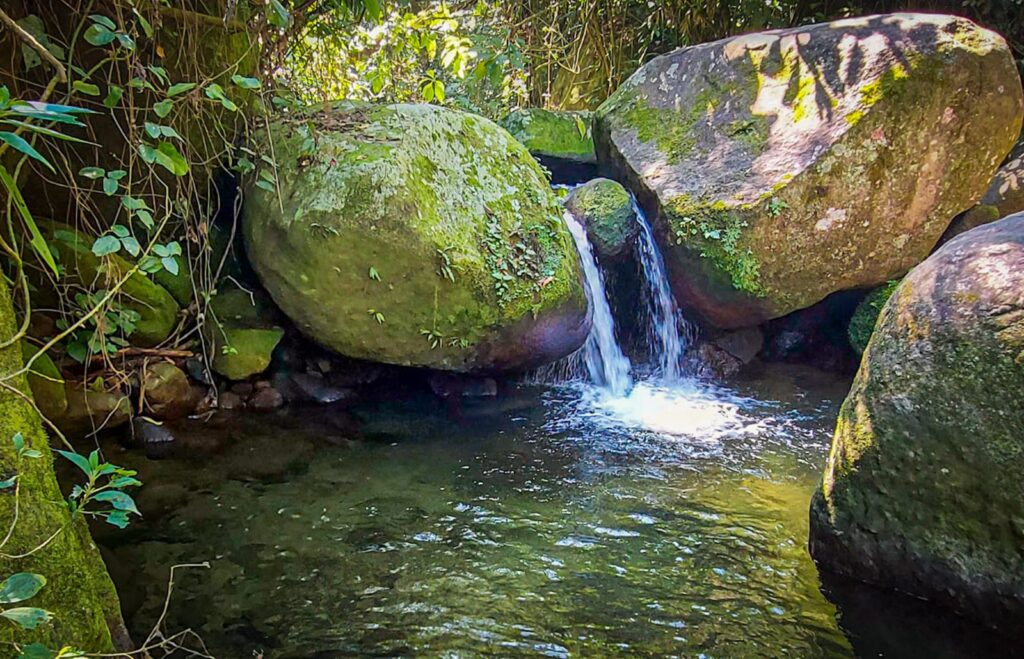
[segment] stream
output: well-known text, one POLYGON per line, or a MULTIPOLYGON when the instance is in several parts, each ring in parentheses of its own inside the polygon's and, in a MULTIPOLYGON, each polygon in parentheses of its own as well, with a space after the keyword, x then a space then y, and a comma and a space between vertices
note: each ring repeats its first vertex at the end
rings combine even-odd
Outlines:
POLYGON ((137 499, 145 517, 124 532, 97 531, 134 638, 145 638, 165 603, 170 565, 208 561, 210 567, 182 569, 177 576, 165 621, 168 631, 193 629, 217 657, 483 656, 888 657, 1008 656, 1014 645, 915 600, 842 581, 823 581, 806 551, 808 502, 819 481, 839 405, 848 390, 849 380, 802 366, 765 365, 726 387, 688 378, 681 364, 689 332, 675 309, 650 232, 641 214, 650 364, 631 364, 618 346, 603 280, 581 227, 572 222, 591 298, 595 329, 580 354, 524 383, 506 383, 496 399, 467 400, 455 414, 423 387, 394 387, 349 408, 294 408, 267 415, 221 414, 207 422, 189 421, 175 429, 185 450, 158 461, 111 445, 107 458, 137 468, 145 485, 137 499))

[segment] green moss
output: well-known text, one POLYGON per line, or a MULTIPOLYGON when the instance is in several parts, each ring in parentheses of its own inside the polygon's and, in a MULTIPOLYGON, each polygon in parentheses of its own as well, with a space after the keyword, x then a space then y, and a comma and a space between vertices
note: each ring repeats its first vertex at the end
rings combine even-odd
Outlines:
MULTIPOLYGON (((9 623, 0 625, 0 644, 7 647, 16 642, 22 644, 38 642, 57 648, 68 645, 90 652, 110 652, 114 651, 111 629, 121 634, 124 630, 118 599, 98 552, 90 537, 83 518, 71 519, 66 506, 53 504, 63 499, 54 475, 51 452, 38 415, 25 399, 8 390, 0 393, 0 469, 7 475, 19 474, 17 521, 4 547, 4 555, 32 554, 24 558, 0 558, 0 576, 19 572, 31 572, 43 575, 48 580, 41 592, 23 604, 51 611, 55 620, 29 632, 9 623), (17 458, 11 439, 16 433, 22 433, 28 447, 38 451, 40 458, 17 458), (59 533, 46 545, 46 539, 60 529, 59 533)), ((23 394, 30 395, 24 377, 11 375, 22 368, 22 347, 15 343, 0 351, 0 371, 8 383, 23 394)), ((11 299, 6 284, 0 280, 0 338, 13 337, 15 325, 11 299)), ((0 526, 10 528, 15 512, 15 497, 8 492, 0 497, 0 526)))
MULTIPOLYGON (((65 283, 73 283, 92 291, 107 289, 131 270, 132 265, 116 253, 99 258, 91 252, 92 240, 69 226, 53 223, 47 229, 49 244, 65 271, 65 283)), ((139 272, 135 272, 122 286, 117 301, 123 308, 133 310, 140 315, 134 331, 129 338, 132 344, 143 347, 153 347, 165 340, 177 326, 179 305, 168 291, 139 272)))
POLYGON ((593 180, 573 190, 566 204, 570 211, 582 221, 598 254, 613 255, 622 253, 636 232, 637 227, 635 214, 629 193, 617 182, 604 178, 593 180))
POLYGON ((745 243, 744 235, 748 225, 744 215, 752 209, 740 205, 730 206, 720 201, 709 203, 693 199, 686 195, 680 195, 671 200, 665 207, 670 226, 677 243, 697 253, 717 271, 724 274, 736 290, 760 297, 767 293, 760 280, 760 264, 753 252, 745 243))
MULTIPOLYGON (((34 399, 41 413, 47 417, 53 419, 63 414, 68 405, 63 378, 59 370, 47 353, 41 353, 33 362, 27 378, 34 399)), ((27 342, 22 341, 22 355, 26 362, 38 353, 38 348, 27 342)))
POLYGON ((212 367, 218 373, 231 380, 243 380, 249 377, 263 372, 269 367, 273 351, 284 335, 284 331, 279 328, 251 328, 224 326, 215 331, 213 345, 213 356, 212 367))
POLYGON ((304 330, 341 353, 367 359, 458 368, 473 358, 473 348, 503 328, 566 304, 585 305, 575 249, 562 217, 562 208, 532 155, 506 132, 484 118, 426 106, 376 106, 312 117, 312 126, 280 123, 273 126, 284 202, 283 215, 272 195, 255 189, 245 211, 247 245, 275 245, 273 250, 250 250, 253 264, 283 310, 304 330))
POLYGON ((894 280, 871 291, 857 306, 849 324, 847 333, 851 346, 860 354, 864 352, 874 330, 876 321, 883 307, 899 284, 901 280, 894 280))
POLYGON ((500 124, 507 130, 533 154, 562 158, 584 162, 592 162, 596 160, 591 128, 592 118, 590 112, 558 112, 541 109, 523 109, 512 112, 500 124))

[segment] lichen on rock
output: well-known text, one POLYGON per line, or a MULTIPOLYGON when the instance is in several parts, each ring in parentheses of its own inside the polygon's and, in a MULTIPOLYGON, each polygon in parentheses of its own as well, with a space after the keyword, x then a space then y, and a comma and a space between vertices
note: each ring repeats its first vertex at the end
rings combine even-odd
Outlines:
POLYGON ((713 325, 726 328, 749 326, 807 307, 836 291, 872 287, 901 276, 929 253, 953 217, 976 202, 1019 133, 1024 112, 1020 82, 1010 51, 1003 38, 957 16, 895 13, 747 35, 680 49, 652 60, 639 69, 595 113, 595 143, 600 162, 631 187, 649 211, 679 303, 713 325))
POLYGON ((395 105, 345 108, 272 122, 268 139, 273 139, 281 195, 252 187, 243 211, 246 242, 252 264, 272 297, 304 333, 341 354, 362 359, 451 370, 514 370, 556 359, 580 346, 590 325, 578 259, 558 201, 530 153, 499 126, 481 117, 431 106, 395 105))

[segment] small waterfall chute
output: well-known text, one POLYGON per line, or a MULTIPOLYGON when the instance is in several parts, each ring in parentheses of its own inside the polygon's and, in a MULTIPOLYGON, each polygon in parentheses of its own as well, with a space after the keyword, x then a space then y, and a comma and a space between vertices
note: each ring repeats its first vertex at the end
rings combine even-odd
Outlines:
POLYGON ((614 321, 608 301, 603 275, 597 263, 584 227, 566 211, 565 219, 578 249, 592 316, 592 329, 580 353, 591 381, 615 396, 623 396, 630 390, 632 383, 630 372, 630 363, 618 345, 615 335, 614 321))

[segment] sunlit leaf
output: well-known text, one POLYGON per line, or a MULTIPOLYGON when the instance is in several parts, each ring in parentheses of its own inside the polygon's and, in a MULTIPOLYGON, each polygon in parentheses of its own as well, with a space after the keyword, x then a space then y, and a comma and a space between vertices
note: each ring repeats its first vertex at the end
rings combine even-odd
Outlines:
POLYGON ((79 175, 89 179, 97 179, 105 175, 105 170, 99 167, 84 167, 79 171, 79 175))
POLYGON ((232 83, 244 89, 255 90, 260 88, 261 84, 259 79, 252 77, 244 77, 237 74, 231 76, 232 83))
POLYGON ((0 612, 0 616, 12 621, 16 624, 25 629, 34 629, 39 625, 50 621, 51 617, 50 613, 42 609, 30 607, 19 607, 5 610, 0 612))

